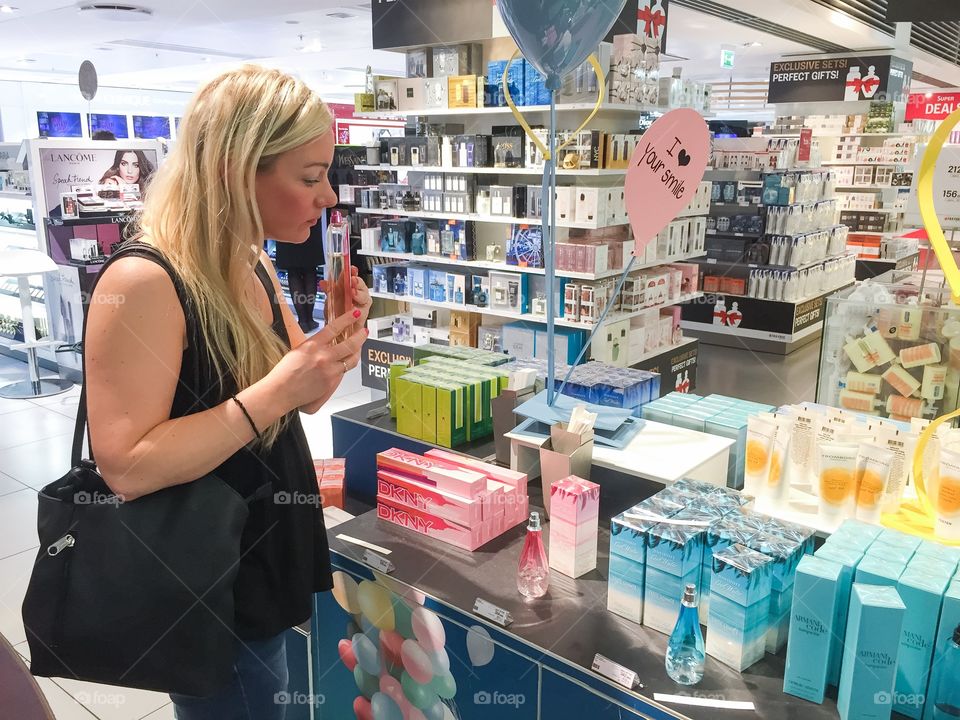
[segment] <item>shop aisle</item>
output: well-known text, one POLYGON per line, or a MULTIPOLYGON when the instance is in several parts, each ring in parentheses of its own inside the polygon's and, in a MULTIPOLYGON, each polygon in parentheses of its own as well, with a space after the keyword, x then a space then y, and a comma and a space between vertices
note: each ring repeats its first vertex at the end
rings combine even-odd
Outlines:
POLYGON ((820 343, 815 341, 786 356, 752 351, 744 348, 726 347, 701 343, 699 349, 696 393, 703 396, 715 393, 777 406, 815 400, 820 343))
MULTIPOLYGON (((79 395, 77 387, 65 394, 33 401, 0 399, 0 631, 24 658, 28 658, 29 651, 21 618, 21 606, 32 566, 39 544, 36 530, 37 490, 66 472, 70 463, 70 448, 79 395)), ((173 720, 173 709, 166 694, 42 678, 38 680, 58 720, 173 720)), ((313 416, 301 416, 314 457, 329 457, 333 449, 329 418, 331 413, 370 401, 370 391, 360 387, 359 370, 355 369, 344 381, 338 393, 323 409, 313 416)), ((26 366, 22 363, 0 356, 0 385, 22 379, 26 366)))

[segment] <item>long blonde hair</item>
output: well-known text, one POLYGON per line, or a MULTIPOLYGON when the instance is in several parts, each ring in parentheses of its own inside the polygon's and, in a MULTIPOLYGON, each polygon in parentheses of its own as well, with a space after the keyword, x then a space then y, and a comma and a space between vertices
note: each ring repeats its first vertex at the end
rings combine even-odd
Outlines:
MULTIPOLYGON (((263 378, 284 355, 286 348, 270 327, 265 326, 245 294, 265 237, 254 188, 257 172, 268 169, 279 154, 312 141, 332 129, 332 115, 325 103, 300 80, 276 70, 247 65, 216 77, 197 92, 185 112, 175 146, 146 191, 139 226, 139 239, 158 248, 175 267, 195 305, 194 309, 216 374, 233 378, 240 390, 263 378)), ((282 420, 262 432, 268 446, 276 439, 282 420)))

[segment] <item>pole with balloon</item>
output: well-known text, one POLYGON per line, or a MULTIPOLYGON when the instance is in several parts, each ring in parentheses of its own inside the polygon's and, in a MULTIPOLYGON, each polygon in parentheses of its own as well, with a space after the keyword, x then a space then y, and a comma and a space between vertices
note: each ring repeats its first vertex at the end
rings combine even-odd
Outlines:
MULTIPOLYGON (((556 155, 597 113, 605 96, 604 70, 592 53, 613 26, 622 11, 625 0, 496 0, 503 20, 524 58, 545 76, 545 86, 550 91, 549 126, 546 146, 534 133, 510 97, 506 70, 503 77, 504 94, 513 114, 545 158, 542 186, 544 203, 543 236, 547 302, 547 348, 554 348, 556 308, 555 246, 556 240, 556 155), (591 113, 564 144, 557 146, 556 97, 564 75, 586 61, 590 61, 599 81, 598 99, 591 113)), ((619 295, 628 276, 646 245, 689 204, 703 175, 709 156, 709 131, 702 117, 693 109, 674 110, 656 121, 644 134, 631 159, 625 183, 627 207, 634 236, 635 249, 615 288, 614 299, 619 295)), ((547 354, 547 406, 553 406, 596 333, 603 325, 614 302, 609 302, 594 326, 590 336, 560 386, 556 388, 555 353, 547 354)))

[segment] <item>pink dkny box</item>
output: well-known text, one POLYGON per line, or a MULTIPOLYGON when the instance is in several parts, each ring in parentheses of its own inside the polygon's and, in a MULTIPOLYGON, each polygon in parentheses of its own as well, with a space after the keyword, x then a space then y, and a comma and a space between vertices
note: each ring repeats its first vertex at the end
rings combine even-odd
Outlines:
POLYGON ((429 458, 399 449, 393 448, 377 454, 377 467, 387 469, 413 477, 422 481, 426 480, 428 469, 451 468, 451 465, 436 458, 429 458))
POLYGON ((553 483, 551 487, 550 509, 551 513, 550 518, 551 522, 557 520, 575 525, 593 522, 596 526, 599 513, 599 503, 600 485, 573 475, 553 483))
POLYGON ((433 483, 439 488, 448 492, 468 498, 477 499, 485 493, 487 488, 487 478, 484 474, 463 468, 443 467, 434 467, 426 470, 427 481, 433 483))
POLYGON ((391 499, 378 495, 377 514, 378 518, 413 531, 472 552, 489 539, 489 527, 486 532, 482 524, 474 528, 469 528, 450 522, 433 514, 396 504, 391 499))
POLYGON ((483 498, 469 499, 450 493, 431 485, 382 469, 377 472, 377 488, 378 496, 384 496, 399 504, 433 514, 461 525, 473 527, 479 525, 483 519, 483 498))
POLYGON ((526 474, 497 466, 469 457, 439 449, 432 449, 426 452, 426 457, 434 458, 443 462, 486 474, 489 478, 516 488, 525 494, 528 478, 526 474))

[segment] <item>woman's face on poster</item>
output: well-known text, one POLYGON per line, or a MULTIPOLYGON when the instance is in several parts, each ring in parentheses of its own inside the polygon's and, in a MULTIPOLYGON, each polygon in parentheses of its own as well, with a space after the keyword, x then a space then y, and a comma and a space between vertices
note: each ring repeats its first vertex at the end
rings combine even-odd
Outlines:
POLYGON ((120 180, 127 184, 137 184, 140 179, 140 164, 136 152, 126 152, 122 155, 118 170, 120 180))

